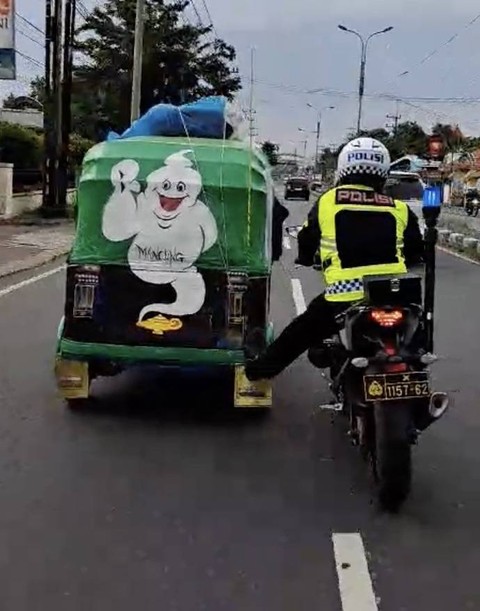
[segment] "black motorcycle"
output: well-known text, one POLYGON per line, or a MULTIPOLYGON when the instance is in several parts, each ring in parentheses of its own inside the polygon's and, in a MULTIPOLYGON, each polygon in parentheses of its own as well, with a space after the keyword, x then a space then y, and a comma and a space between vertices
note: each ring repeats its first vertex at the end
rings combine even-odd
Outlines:
POLYGON ((428 368, 437 358, 426 349, 421 294, 421 277, 411 274, 403 276, 382 276, 365 278, 365 300, 353 305, 337 316, 339 334, 323 343, 323 347, 309 350, 309 358, 313 365, 322 369, 330 368, 330 386, 336 402, 329 407, 342 412, 349 420, 349 434, 353 444, 359 446, 362 456, 369 462, 376 483, 381 507, 388 511, 397 511, 409 494, 412 476, 412 445, 416 444, 420 433, 447 411, 449 401, 446 393, 432 392, 428 368))
MULTIPOLYGON (((349 432, 352 442, 359 447, 363 458, 369 462, 377 487, 379 503, 384 510, 397 512, 410 493, 412 477, 412 446, 417 443, 419 434, 446 413, 450 400, 445 392, 432 392, 428 367, 437 360, 433 350, 436 223, 440 208, 424 208, 424 217, 426 222, 425 291, 422 299, 422 276, 414 274, 387 276, 371 276, 364 278, 364 299, 337 313, 338 333, 320 346, 309 351, 309 358, 313 365, 322 369, 330 369, 330 388, 334 396, 334 402, 326 407, 342 412, 349 419, 349 432)), ((297 237, 299 228, 286 229, 292 237, 297 237)))
POLYGON ((467 192, 465 199, 465 210, 468 216, 477 217, 479 212, 480 206, 480 197, 477 191, 467 192))

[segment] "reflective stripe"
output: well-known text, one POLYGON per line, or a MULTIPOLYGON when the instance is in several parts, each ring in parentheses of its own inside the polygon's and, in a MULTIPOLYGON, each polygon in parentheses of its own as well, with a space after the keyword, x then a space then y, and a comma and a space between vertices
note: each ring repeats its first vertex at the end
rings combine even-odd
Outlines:
POLYGON ((325 294, 328 295, 332 295, 345 294, 363 291, 364 287, 363 281, 360 277, 360 279, 345 280, 341 280, 333 283, 326 287, 325 294))

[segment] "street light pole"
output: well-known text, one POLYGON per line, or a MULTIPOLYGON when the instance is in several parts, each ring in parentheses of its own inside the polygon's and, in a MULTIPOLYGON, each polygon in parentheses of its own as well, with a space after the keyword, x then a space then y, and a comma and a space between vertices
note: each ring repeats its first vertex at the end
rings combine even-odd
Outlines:
POLYGON ((131 104, 131 121, 132 123, 139 118, 140 114, 141 100, 142 75, 143 53, 143 47, 145 12, 145 0, 137 0, 136 10, 134 49, 132 81, 131 104))
POLYGON ((339 29, 345 32, 353 34, 361 41, 361 59, 360 68, 358 109, 357 126, 357 135, 359 135, 361 131, 361 127, 363 108, 363 102, 365 87, 365 78, 367 58, 368 45, 371 39, 379 35, 387 33, 393 30, 393 26, 390 26, 379 31, 373 33, 365 39, 361 34, 354 30, 348 28, 342 25, 338 25, 339 29))
POLYGON ((319 166, 319 156, 320 140, 320 136, 322 120, 323 112, 326 110, 332 110, 336 108, 333 106, 327 106, 323 108, 318 110, 311 104, 307 102, 307 106, 312 109, 317 111, 316 137, 315 156, 315 174, 318 170, 319 166))

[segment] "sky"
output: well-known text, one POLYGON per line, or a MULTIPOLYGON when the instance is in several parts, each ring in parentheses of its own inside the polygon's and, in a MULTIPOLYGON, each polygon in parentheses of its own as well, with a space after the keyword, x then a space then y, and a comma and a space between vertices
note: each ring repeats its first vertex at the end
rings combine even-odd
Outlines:
MULTIPOLYGON (((308 139, 308 152, 313 154, 317 116, 317 109, 334 108, 322 111, 321 146, 341 143, 356 123, 360 44, 356 37, 338 30, 339 22, 365 35, 392 25, 394 31, 373 39, 369 44, 363 124, 364 128, 383 127, 389 121, 385 115, 396 115, 397 107, 402 120, 416 120, 428 129, 436 122, 457 123, 467 135, 480 135, 480 19, 468 25, 480 12, 478 0, 337 0, 328 3, 323 0, 192 0, 205 23, 211 19, 219 36, 235 46, 244 88, 238 99, 244 108, 249 106, 251 53, 254 48, 253 96, 258 139, 276 141, 284 151, 303 150, 303 140, 308 139), (479 102, 434 102, 417 98, 472 98, 478 97, 479 102), (398 102, 384 98, 387 94, 402 99, 398 102)), ((43 61, 40 33, 18 18, 17 23, 17 49, 33 59, 18 58, 19 81, 13 86, 8 82, 0 83, 1 92, 24 90, 30 78, 40 72, 43 61), (33 43, 25 34, 38 41, 33 43)), ((37 0, 17 0, 17 11, 43 31, 43 2, 37 0)), ((88 9, 100 0, 83 0, 88 9)), ((191 7, 189 13, 192 20, 197 17, 191 7)))

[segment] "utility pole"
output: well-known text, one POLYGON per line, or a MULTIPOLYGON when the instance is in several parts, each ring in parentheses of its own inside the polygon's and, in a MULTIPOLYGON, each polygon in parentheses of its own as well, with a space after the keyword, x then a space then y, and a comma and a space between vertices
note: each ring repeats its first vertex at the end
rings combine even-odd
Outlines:
POLYGON ((76 0, 65 0, 64 36, 63 55, 63 77, 61 91, 61 121, 60 140, 61 138, 58 173, 58 207, 60 212, 64 213, 66 209, 67 195, 69 179, 69 151, 70 135, 72 127, 71 107, 72 95, 73 63, 73 49, 75 30, 76 0))
POLYGON ((134 50, 133 65, 132 82, 131 105, 131 121, 132 123, 139 118, 140 114, 141 100, 142 77, 143 55, 143 47, 145 16, 145 0, 137 0, 136 9, 136 14, 134 40, 134 50))
POLYGON ((45 98, 43 111, 44 113, 43 125, 44 129, 43 175, 42 204, 42 209, 46 210, 52 202, 52 171, 51 164, 53 156, 52 151, 52 137, 53 133, 52 114, 52 75, 51 71, 52 63, 52 28, 53 30, 52 0, 46 0, 45 9, 45 98))
POLYGON ((336 108, 333 106, 327 106, 323 108, 319 109, 307 102, 307 106, 317 112, 317 119, 316 128, 315 135, 316 133, 315 156, 315 167, 314 171, 316 174, 319 170, 319 161, 320 141, 320 137, 322 121, 323 113, 326 110, 333 110, 336 108))
POLYGON ((250 55, 250 85, 249 108, 249 128, 250 148, 252 148, 255 134, 255 127, 254 118, 255 114, 254 107, 254 94, 255 62, 255 51, 252 47, 250 55))
POLYGON ((391 115, 387 114, 385 118, 393 120, 393 124, 387 124, 387 128, 391 128, 393 131, 394 136, 396 136, 398 131, 398 127, 399 121, 402 117, 399 113, 399 103, 397 99, 397 103, 395 115, 391 115))
POLYGON ((391 119, 393 122, 393 124, 387 124, 387 128, 391 128, 393 131, 393 135, 397 135, 399 120, 401 119, 401 115, 396 114, 394 115, 386 115, 386 119, 391 119))
POLYGON ((61 85, 62 75, 63 0, 47 0, 46 7, 46 84, 47 102, 45 106, 46 116, 44 120, 45 124, 45 169, 43 202, 42 213, 46 216, 51 217, 59 214, 59 169, 61 154, 62 89, 61 85))

